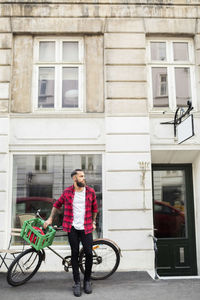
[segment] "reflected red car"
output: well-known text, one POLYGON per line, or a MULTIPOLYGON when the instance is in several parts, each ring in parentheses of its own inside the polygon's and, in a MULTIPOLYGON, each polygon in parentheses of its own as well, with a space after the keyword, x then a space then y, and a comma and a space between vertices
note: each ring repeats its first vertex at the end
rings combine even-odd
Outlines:
POLYGON ((41 213, 42 218, 46 219, 49 215, 51 211, 54 201, 54 199, 46 197, 19 197, 21 198, 17 198, 16 205, 16 213, 34 213, 39 209, 41 209, 41 213))
MULTIPOLYGON (((52 198, 44 197, 19 197, 21 198, 17 198, 16 205, 16 221, 17 225, 15 226, 19 225, 19 221, 17 215, 23 214, 26 213, 36 213, 39 208, 40 210, 40 214, 42 218, 42 219, 46 220, 49 216, 51 212, 53 205, 53 203, 56 201, 52 198)), ((59 226, 63 225, 62 224, 63 214, 63 210, 61 209, 55 217, 54 220, 53 224, 59 226)))
POLYGON ((154 201, 154 218, 155 236, 158 238, 170 238, 181 237, 185 237, 185 217, 184 212, 181 211, 165 202, 154 201))

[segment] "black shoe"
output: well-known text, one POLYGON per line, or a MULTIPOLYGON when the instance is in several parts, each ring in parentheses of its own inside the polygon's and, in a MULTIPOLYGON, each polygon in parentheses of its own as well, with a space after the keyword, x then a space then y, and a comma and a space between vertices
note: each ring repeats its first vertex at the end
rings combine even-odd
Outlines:
POLYGON ((87 294, 91 294, 92 292, 92 285, 91 281, 84 281, 84 292, 87 294))
POLYGON ((73 290, 74 296, 79 297, 80 297, 82 293, 81 290, 81 283, 79 282, 77 283, 75 283, 73 287, 73 290))

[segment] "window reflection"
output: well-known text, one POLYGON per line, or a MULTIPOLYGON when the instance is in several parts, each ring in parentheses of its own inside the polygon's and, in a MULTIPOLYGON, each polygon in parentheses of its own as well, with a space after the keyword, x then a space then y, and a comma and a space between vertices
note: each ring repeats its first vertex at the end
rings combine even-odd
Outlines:
POLYGON ((187 106, 187 102, 188 100, 192 101, 192 76, 191 76, 193 60, 195 59, 191 55, 191 49, 192 43, 188 40, 173 40, 166 38, 166 41, 149 41, 150 62, 149 60, 151 70, 152 80, 151 84, 152 88, 152 93, 153 107, 169 107, 174 110, 178 105, 178 107, 187 106))
POLYGON ((167 68, 157 67, 153 68, 152 69, 152 78, 153 96, 153 102, 155 107, 157 106, 164 107, 169 105, 168 100, 168 85, 167 68))
POLYGON ((191 92, 190 73, 190 69, 185 67, 180 67, 182 68, 175 68, 175 74, 176 92, 176 98, 177 106, 187 106, 187 102, 190 98, 191 100, 191 92))
POLYGON ((161 170, 153 171, 154 191, 154 216, 155 236, 159 238, 165 238, 186 237, 186 224, 185 217, 186 213, 185 200, 185 177, 184 171, 180 170, 173 170, 169 171, 161 170))
POLYGON ((62 90, 62 107, 78 107, 78 88, 79 90, 78 83, 78 67, 74 67, 70 68, 68 67, 64 67, 66 68, 63 68, 62 90))
POLYGON ((72 62, 77 62, 79 60, 78 43, 79 42, 63 42, 63 59, 62 59, 63 61, 72 62))
POLYGON ((166 61, 166 43, 164 42, 151 42, 151 59, 154 60, 166 61))
POLYGON ((42 62, 50 62, 55 60, 55 42, 40 42, 39 47, 39 60, 42 62))
POLYGON ((174 42, 173 45, 174 57, 174 61, 188 61, 189 59, 188 47, 188 43, 178 42, 174 42))
POLYGON ((40 66, 39 71, 38 98, 38 106, 39 108, 46 107, 53 108, 54 106, 54 89, 55 73, 55 69, 51 67, 41 67, 40 66))
MULTIPOLYGON (((102 174, 101 167, 102 169, 101 155, 76 155, 48 155, 44 156, 34 155, 18 155, 14 156, 13 175, 13 212, 12 214, 13 226, 20 226, 19 219, 19 214, 30 213, 35 213, 40 207, 42 216, 45 220, 50 214, 54 201, 59 198, 65 188, 73 184, 70 175, 72 170, 76 168, 83 168, 85 172, 87 184, 95 189, 98 205, 99 212, 97 218, 97 229, 93 236, 100 237, 102 233, 102 174), (84 165, 84 161, 87 163, 84 165)), ((55 224, 62 225, 63 211, 60 212, 55 220, 55 224)), ((65 240, 67 239, 60 237, 56 239, 56 243, 61 243, 63 238, 65 240)))

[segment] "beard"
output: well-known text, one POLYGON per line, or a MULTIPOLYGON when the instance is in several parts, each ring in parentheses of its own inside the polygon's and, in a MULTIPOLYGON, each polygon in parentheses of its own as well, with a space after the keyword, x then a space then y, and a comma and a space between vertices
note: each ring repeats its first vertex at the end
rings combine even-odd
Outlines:
POLYGON ((77 180, 76 179, 77 186, 80 187, 85 187, 86 185, 86 181, 81 182, 77 180))

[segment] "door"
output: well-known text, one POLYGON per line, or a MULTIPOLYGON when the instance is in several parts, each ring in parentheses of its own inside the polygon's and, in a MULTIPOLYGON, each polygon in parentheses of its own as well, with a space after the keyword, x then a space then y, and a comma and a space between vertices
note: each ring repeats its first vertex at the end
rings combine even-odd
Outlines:
POLYGON ((157 270, 159 275, 164 276, 178 276, 197 275, 196 256, 195 231, 194 214, 193 184, 192 179, 192 165, 188 164, 184 165, 175 165, 153 165, 153 189, 154 223, 155 236, 158 238, 157 244, 158 248, 157 259, 157 270))

